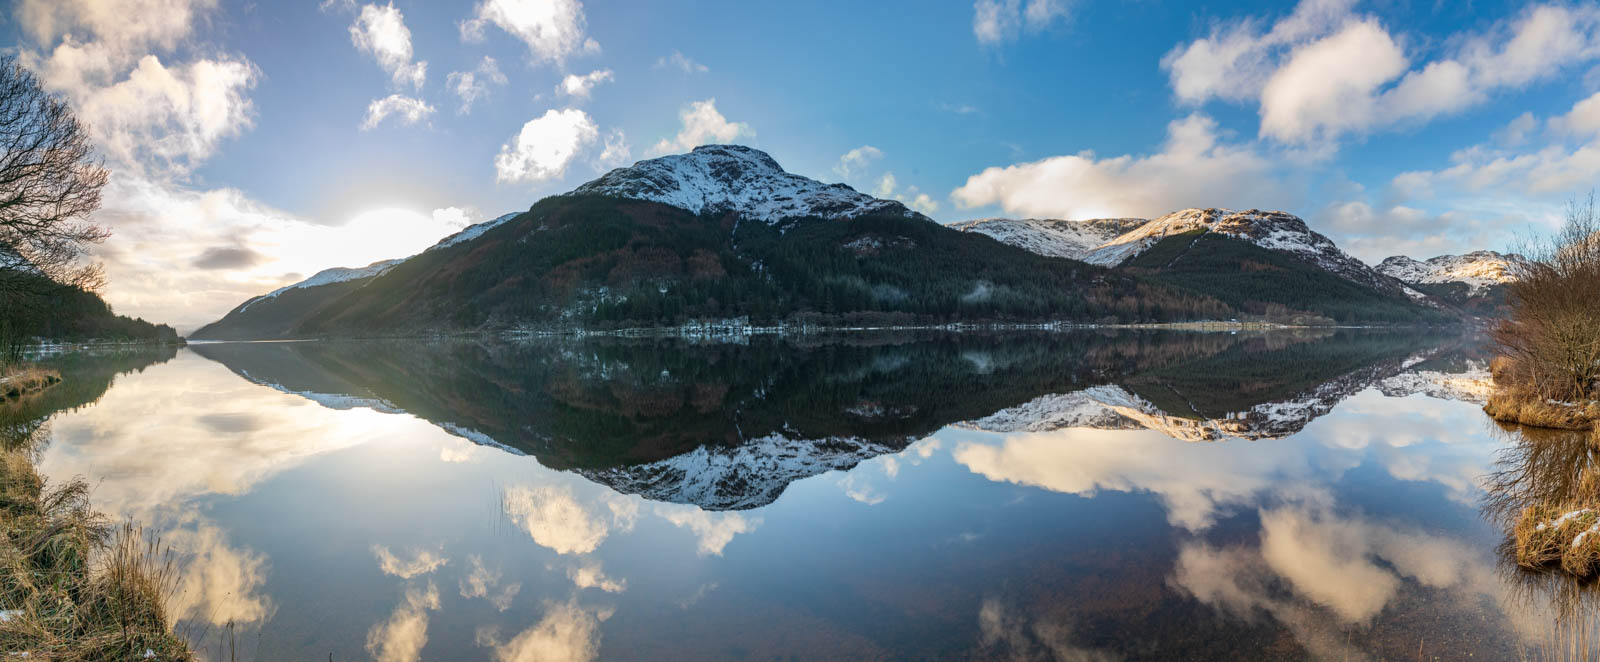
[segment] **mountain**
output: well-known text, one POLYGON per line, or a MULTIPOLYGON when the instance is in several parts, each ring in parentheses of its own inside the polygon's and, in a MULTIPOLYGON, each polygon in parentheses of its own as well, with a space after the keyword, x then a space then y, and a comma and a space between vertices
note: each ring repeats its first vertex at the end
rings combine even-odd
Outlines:
POLYGON ((566 194, 544 198, 526 212, 486 223, 394 265, 375 265, 361 277, 289 288, 238 308, 222 320, 193 334, 196 339, 258 339, 657 327, 712 320, 731 325, 892 326, 980 321, 1167 321, 1228 316, 1233 310, 1213 298, 1160 285, 1079 261, 1037 255, 978 234, 949 229, 893 200, 879 200, 840 184, 825 184, 787 172, 767 154, 747 147, 714 145, 617 169, 566 194))
POLYGON ((1421 261, 1405 256, 1394 256, 1386 259, 1377 266, 1377 271, 1407 283, 1413 287, 1455 305, 1480 314, 1493 314, 1505 303, 1504 285, 1512 281, 1513 265, 1523 258, 1518 255, 1484 250, 1458 255, 1444 255, 1421 261))
POLYGON ((1205 209, 1184 209, 1145 222, 1138 219, 1102 219, 1082 221, 993 219, 959 224, 957 229, 980 233, 1040 254, 1055 255, 1119 269, 1171 287, 1220 300, 1241 313, 1279 321, 1312 323, 1330 320, 1353 323, 1440 321, 1446 316, 1424 294, 1354 258, 1296 216, 1280 211, 1205 209))
MULTIPOLYGON (((365 267, 351 268, 337 267, 323 270, 306 279, 243 302, 220 319, 196 330, 187 337, 197 340, 248 340, 281 338, 289 334, 297 322, 343 296, 364 287, 373 279, 384 274, 409 258, 401 258, 376 262, 365 267)), ((469 241, 515 217, 519 213, 511 213, 491 220, 472 225, 441 240, 424 252, 437 250, 469 241)))

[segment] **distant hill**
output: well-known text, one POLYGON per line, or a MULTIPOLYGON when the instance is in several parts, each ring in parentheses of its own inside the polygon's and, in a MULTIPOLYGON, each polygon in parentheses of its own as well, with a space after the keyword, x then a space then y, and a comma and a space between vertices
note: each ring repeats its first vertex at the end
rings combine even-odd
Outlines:
POLYGON ((132 341, 177 342, 179 337, 172 327, 116 314, 98 294, 76 287, 57 284, 29 270, 0 265, 0 282, 7 286, 0 289, 0 349, 7 349, 38 340, 57 342, 82 342, 97 341, 128 342, 132 341))

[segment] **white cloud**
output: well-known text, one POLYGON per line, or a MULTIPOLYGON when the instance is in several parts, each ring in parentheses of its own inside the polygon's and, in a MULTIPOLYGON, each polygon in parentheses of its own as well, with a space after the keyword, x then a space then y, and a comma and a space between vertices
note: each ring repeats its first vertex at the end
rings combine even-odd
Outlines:
POLYGON ((484 26, 491 24, 518 38, 526 44, 534 61, 560 64, 573 53, 597 53, 600 49, 599 43, 585 35, 586 23, 582 4, 576 0, 484 0, 477 5, 473 18, 461 22, 460 31, 463 39, 470 42, 482 39, 484 26))
POLYGON ((593 164, 596 170, 604 172, 614 168, 629 165, 632 160, 632 150, 622 129, 618 128, 607 132, 604 138, 602 151, 593 164))
POLYGON ((653 156, 679 152, 687 152, 700 145, 714 143, 729 143, 740 137, 750 137, 756 134, 746 123, 728 121, 715 107, 715 98, 694 102, 680 111, 679 115, 683 125, 674 138, 660 140, 650 151, 653 156))
POLYGON ((114 57, 108 64, 120 67, 150 48, 173 49, 190 34, 194 19, 217 8, 217 0, 125 0, 113 3, 100 0, 21 0, 15 5, 17 21, 29 38, 39 43, 51 43, 60 38, 70 36, 77 42, 94 41, 114 57))
POLYGON ((421 659, 420 652, 426 644, 429 619, 428 611, 440 609, 440 597, 436 586, 430 581, 425 589, 408 588, 403 601, 395 610, 388 620, 374 625, 367 634, 366 649, 377 662, 416 662, 421 659))
POLYGON ((707 66, 696 61, 675 50, 671 55, 658 58, 654 66, 655 69, 675 68, 680 70, 684 73, 705 73, 710 70, 707 66))
POLYGON ((601 83, 613 81, 613 72, 609 69, 596 70, 584 75, 568 74, 556 88, 557 92, 576 98, 588 99, 593 89, 601 83))
POLYGON ((878 181, 872 192, 875 197, 897 200, 922 213, 930 215, 938 211, 940 205, 927 194, 922 192, 915 186, 909 186, 902 190, 897 190, 898 180, 892 171, 886 171, 878 181))
POLYGON ((412 558, 406 559, 399 558, 385 546, 375 544, 370 548, 379 561, 380 569, 386 574, 408 579, 431 572, 448 563, 448 559, 428 549, 411 549, 412 558))
POLYGON ((848 151, 840 157, 838 164, 834 166, 834 171, 842 177, 850 177, 853 173, 858 172, 871 162, 882 158, 883 152, 879 149, 870 145, 863 145, 848 151))
POLYGON ((415 89, 420 89, 425 82, 427 61, 414 62, 410 30, 405 26, 403 15, 392 3, 384 6, 372 4, 364 5, 349 29, 352 41, 357 49, 373 56, 383 70, 389 73, 397 86, 409 84, 415 89))
POLYGON ((446 78, 446 85, 461 101, 458 111, 459 114, 469 114, 473 104, 491 94, 490 85, 507 85, 508 78, 501 72, 495 59, 489 56, 485 56, 473 71, 459 71, 448 74, 446 78))
POLYGON ((23 64, 38 72, 47 89, 67 95, 79 119, 88 124, 95 143, 117 167, 157 176, 182 176, 209 158, 222 140, 239 134, 251 127, 253 106, 246 94, 255 84, 259 72, 246 59, 224 56, 168 66, 151 53, 130 61, 131 70, 112 63, 116 56, 105 43, 66 41, 45 57, 31 51, 21 51, 23 64))
POLYGON ((1265 29, 1261 22, 1247 18, 1217 27, 1210 36, 1177 47, 1162 60, 1175 94, 1181 102, 1196 104, 1212 99, 1259 102, 1261 136, 1296 144, 1331 141, 1345 134, 1360 134, 1401 123, 1422 121, 1484 103, 1494 91, 1520 88, 1551 77, 1570 66, 1600 57, 1600 8, 1536 5, 1480 34, 1457 35, 1446 56, 1414 66, 1401 44, 1375 17, 1354 15, 1350 0, 1302 0, 1293 13, 1265 29))
POLYGON ((403 125, 414 125, 427 119, 435 112, 435 108, 421 99, 410 97, 400 94, 392 94, 386 97, 374 100, 369 104, 368 111, 361 126, 362 130, 370 130, 377 127, 382 121, 391 116, 395 116, 403 125))
POLYGON ((975 0, 974 5, 973 32, 980 44, 991 45, 1015 39, 1024 28, 1032 33, 1043 30, 1057 21, 1068 18, 1069 0, 975 0))
POLYGON ((483 216, 476 207, 446 207, 433 210, 431 215, 435 223, 442 227, 452 230, 459 230, 483 220, 483 216))
POLYGON ((996 204, 1006 212, 1028 216, 1077 219, 1100 217, 1152 217, 1182 208, 1198 206, 1291 207, 1292 198, 1275 174, 1278 167, 1249 147, 1219 142, 1215 121, 1203 115, 1195 114, 1169 123, 1167 140, 1160 152, 1142 157, 1127 155, 1102 159, 1087 151, 1075 155, 1051 157, 1037 161, 987 169, 968 178, 967 182, 950 195, 964 209, 996 204))
POLYGON ((515 183, 523 182, 536 183, 562 176, 568 166, 582 150, 598 138, 598 128, 588 114, 578 109, 552 110, 538 118, 528 121, 511 141, 503 145, 495 160, 497 181, 515 183))

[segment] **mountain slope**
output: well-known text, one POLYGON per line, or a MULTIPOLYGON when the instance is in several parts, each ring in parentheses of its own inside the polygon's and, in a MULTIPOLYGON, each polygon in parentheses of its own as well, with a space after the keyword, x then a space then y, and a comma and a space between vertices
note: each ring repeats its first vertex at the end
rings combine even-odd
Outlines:
POLYGON ((1386 259, 1376 267, 1378 271, 1407 283, 1414 288, 1479 316, 1497 315, 1505 304, 1505 285, 1513 280, 1513 264, 1522 259, 1520 255, 1499 253, 1492 251, 1477 251, 1460 255, 1444 255, 1420 261, 1404 256, 1394 256, 1386 259))

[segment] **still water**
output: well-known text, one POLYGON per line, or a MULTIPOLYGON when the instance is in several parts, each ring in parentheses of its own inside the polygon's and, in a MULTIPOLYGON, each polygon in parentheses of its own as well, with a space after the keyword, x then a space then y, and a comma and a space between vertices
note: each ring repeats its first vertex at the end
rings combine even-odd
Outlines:
POLYGON ((1519 571, 1505 559, 1506 528, 1490 515, 1488 485, 1518 469, 1524 437, 1493 425, 1478 409, 1487 394, 1486 353, 1473 339, 1406 332, 852 335, 711 342, 659 339, 224 344, 47 357, 68 379, 35 402, 50 431, 38 465, 52 479, 87 478, 96 507, 159 533, 183 567, 172 605, 181 630, 211 659, 754 660, 1515 659, 1570 646, 1587 615, 1583 588, 1519 571))

